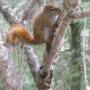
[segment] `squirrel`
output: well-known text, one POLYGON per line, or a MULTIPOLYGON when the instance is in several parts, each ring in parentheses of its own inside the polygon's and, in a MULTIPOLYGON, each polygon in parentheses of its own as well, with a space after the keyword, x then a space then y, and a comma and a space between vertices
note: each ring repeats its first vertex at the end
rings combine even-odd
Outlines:
POLYGON ((25 26, 19 24, 15 24, 11 26, 10 29, 7 34, 6 38, 6 42, 12 45, 17 45, 19 42, 23 44, 26 43, 24 44, 29 44, 33 43, 34 39, 33 35, 31 34, 25 26))
POLYGON ((52 34, 52 30, 53 26, 54 26, 58 27, 58 23, 56 24, 57 19, 60 13, 60 9, 58 5, 57 7, 57 4, 47 4, 39 8, 38 12, 36 13, 34 17, 32 26, 33 32, 33 33, 32 35, 25 26, 18 24, 16 24, 11 26, 9 32, 8 30, 6 41, 11 44, 14 45, 18 44, 20 41, 23 45, 23 43, 28 44, 35 44, 46 43, 50 43, 49 36, 50 38, 50 34, 52 34))

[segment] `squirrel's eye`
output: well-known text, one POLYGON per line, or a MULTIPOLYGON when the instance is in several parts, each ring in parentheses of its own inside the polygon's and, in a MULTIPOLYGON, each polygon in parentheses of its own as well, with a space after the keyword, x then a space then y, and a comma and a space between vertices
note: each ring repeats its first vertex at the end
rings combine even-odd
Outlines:
POLYGON ((54 11, 54 8, 49 9, 52 11, 54 11))

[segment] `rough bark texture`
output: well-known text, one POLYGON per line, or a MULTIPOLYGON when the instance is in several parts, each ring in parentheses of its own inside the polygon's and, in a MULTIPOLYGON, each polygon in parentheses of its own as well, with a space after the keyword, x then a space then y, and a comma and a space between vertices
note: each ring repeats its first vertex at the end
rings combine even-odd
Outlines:
MULTIPOLYGON (((16 18, 17 17, 13 15, 11 11, 12 11, 12 9, 9 4, 8 1, 8 0, 3 1, 1 0, 0 1, 0 10, 3 15, 7 21, 8 22, 10 23, 8 24, 19 23, 21 22, 16 18)), ((36 78, 37 76, 36 72, 37 74, 39 67, 39 62, 38 62, 36 57, 37 57, 33 52, 32 47, 31 50, 27 47, 25 47, 25 52, 26 50, 25 55, 26 53, 28 60, 27 58, 28 65, 31 65, 30 68, 34 77, 36 78), (29 52, 28 50, 29 50, 30 50, 29 52)), ((5 80, 2 78, 3 83, 5 87, 4 89, 7 90, 21 90, 20 86, 21 86, 20 78, 18 78, 17 81, 12 80, 14 81, 14 85, 12 82, 10 84, 8 79, 8 78, 11 79, 9 78, 13 76, 12 75, 11 73, 11 76, 9 77, 6 75, 7 74, 9 73, 5 72, 5 76, 4 78, 7 80, 5 80), (9 84, 7 84, 8 82, 9 84)), ((13 75, 15 75, 17 79, 18 76, 18 75, 14 74, 15 72, 12 72, 13 74, 13 75)), ((8 64, 11 64, 12 67, 12 64, 10 63, 7 63, 7 65, 8 67, 8 64)), ((13 71, 15 68, 12 68, 13 71)), ((3 72, 1 72, 2 74, 3 76, 3 72)), ((7 50, 9 49, 8 47, 7 50)), ((1 52, 0 54, 2 55, 1 52)), ((4 48, 6 48, 5 46, 4 48)), ((9 54, 8 55, 9 57, 9 54)), ((3 63, 4 65, 4 62, 3 63)), ((14 76, 13 77, 15 78, 14 76)))
POLYGON ((4 17, 5 17, 8 23, 9 22, 11 24, 16 23, 20 22, 19 21, 16 16, 14 16, 12 12, 11 13, 12 9, 11 6, 8 1, 9 0, 2 0, 4 1, 0 0, 0 10, 4 17), (6 18, 6 17, 7 17, 8 18, 6 18), (10 18, 11 17, 13 18, 10 18))
POLYGON ((68 8, 67 5, 64 5, 63 9, 61 10, 63 11, 61 16, 60 17, 60 22, 59 27, 57 31, 58 31, 56 37, 55 36, 54 40, 52 44, 52 47, 48 55, 47 54, 47 58, 45 60, 45 64, 43 68, 40 69, 42 70, 40 74, 39 72, 39 80, 38 78, 39 82, 38 80, 39 84, 39 90, 53 90, 53 84, 52 86, 53 82, 53 73, 55 65, 57 59, 58 53, 59 55, 60 46, 62 39, 64 36, 64 32, 65 32, 67 27, 71 21, 71 19, 69 19, 69 14, 74 12, 74 10, 75 12, 78 5, 79 5, 78 2, 77 0, 77 2, 75 1, 72 2, 71 0, 66 0, 68 1, 64 0, 64 4, 68 3, 67 4, 72 4, 70 6, 68 5, 68 8), (75 7, 73 6, 75 3, 75 7), (42 86, 41 84, 42 82, 42 86))
POLYGON ((29 46, 30 47, 25 47, 25 53, 27 56, 27 62, 29 66, 34 79, 37 86, 38 86, 37 78, 38 76, 38 71, 40 67, 40 65, 37 59, 37 56, 33 54, 34 52, 33 48, 29 46))
POLYGON ((15 67, 12 60, 11 61, 10 54, 10 50, 7 48, 1 45, 0 46, 0 76, 2 77, 0 77, 3 83, 4 89, 5 90, 21 90, 22 86, 21 88, 21 81, 19 77, 19 74, 16 72, 15 67))
MULTIPOLYGON (((40 65, 36 57, 37 57, 33 51, 33 50, 27 47, 25 47, 25 54, 26 54, 28 59, 27 60, 28 65, 29 65, 35 80, 38 87, 38 90, 53 90, 53 73, 55 65, 55 63, 56 63, 58 59, 57 58, 60 50, 60 46, 62 39, 64 36, 64 32, 66 31, 67 27, 71 21, 70 15, 74 15, 72 14, 77 12, 76 9, 79 5, 79 4, 78 0, 64 0, 64 4, 61 10, 62 12, 62 14, 60 16, 60 22, 58 30, 57 28, 57 33, 52 44, 52 47, 48 55, 47 54, 47 58, 44 61, 44 65, 41 65, 40 67, 40 65)), ((20 22, 11 14, 13 12, 9 11, 9 8, 6 4, 7 8, 4 9, 2 8, 4 4, 0 4, 0 9, 1 11, 4 15, 7 21, 9 21, 11 23, 15 22, 14 23, 20 22)), ((0 0, 0 3, 5 3, 4 1, 0 0)), ((24 20, 23 18, 22 22, 24 20)), ((88 15, 90 15, 89 13, 88 15)))

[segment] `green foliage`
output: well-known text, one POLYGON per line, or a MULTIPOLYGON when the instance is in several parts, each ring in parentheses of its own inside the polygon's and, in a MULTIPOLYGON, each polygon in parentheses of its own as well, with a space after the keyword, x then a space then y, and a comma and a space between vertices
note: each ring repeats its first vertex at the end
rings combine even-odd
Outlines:
POLYGON ((10 0, 10 2, 12 6, 12 8, 15 8, 17 4, 22 2, 26 0, 10 0))
POLYGON ((60 58, 56 66, 55 71, 54 78, 55 82, 54 80, 54 86, 56 89, 57 90, 69 90, 70 81, 71 77, 70 72, 70 64, 71 56, 70 58, 71 54, 70 52, 65 52, 67 53, 62 53, 60 54, 60 58))
POLYGON ((90 10, 90 2, 85 2, 81 4, 81 6, 83 9, 84 10, 90 10))
POLYGON ((0 90, 3 90, 3 85, 1 81, 0 82, 0 90))

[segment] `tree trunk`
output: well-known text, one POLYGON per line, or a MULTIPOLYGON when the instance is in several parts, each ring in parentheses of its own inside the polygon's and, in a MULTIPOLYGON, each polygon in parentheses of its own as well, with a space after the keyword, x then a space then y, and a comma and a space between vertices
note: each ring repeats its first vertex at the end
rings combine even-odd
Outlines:
POLYGON ((71 46, 72 51, 71 60, 71 79, 70 90, 80 90, 81 80, 81 47, 80 38, 81 28, 81 24, 78 20, 76 23, 72 23, 71 26, 71 39, 72 37, 71 46))

